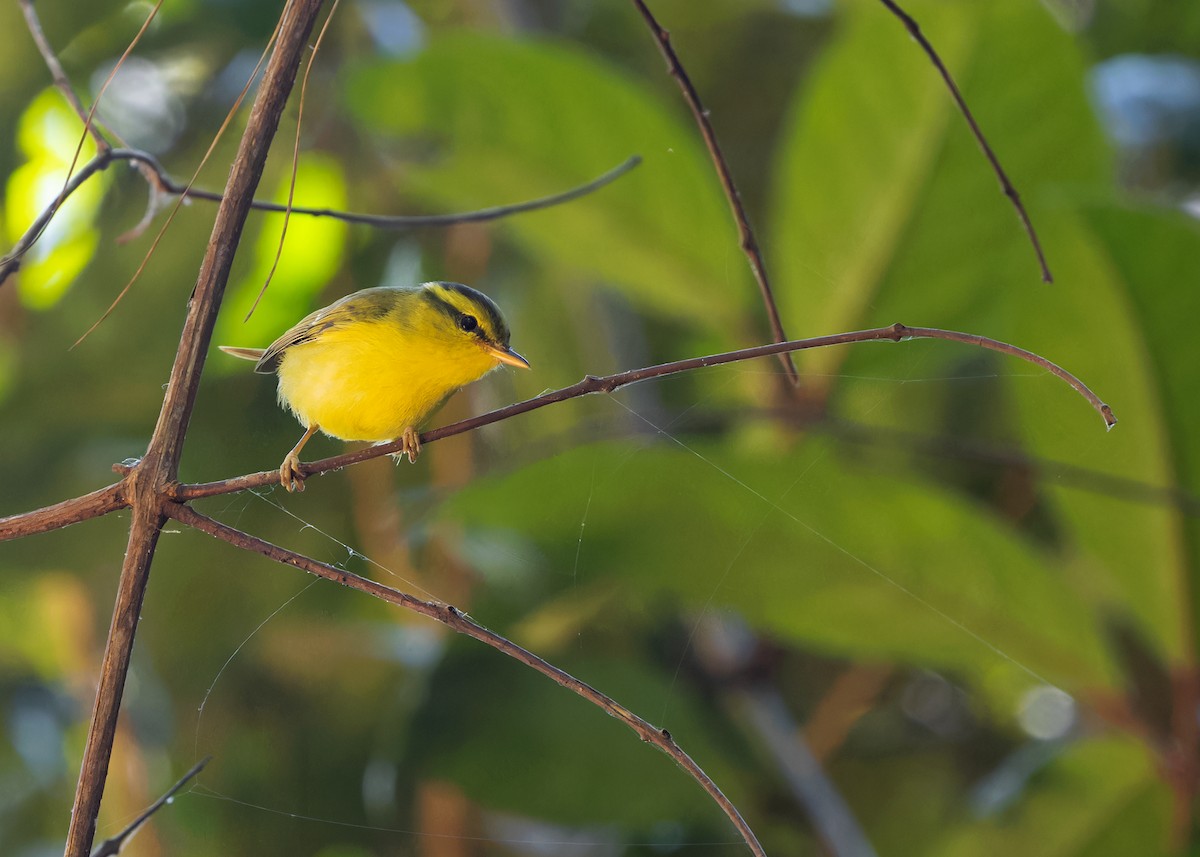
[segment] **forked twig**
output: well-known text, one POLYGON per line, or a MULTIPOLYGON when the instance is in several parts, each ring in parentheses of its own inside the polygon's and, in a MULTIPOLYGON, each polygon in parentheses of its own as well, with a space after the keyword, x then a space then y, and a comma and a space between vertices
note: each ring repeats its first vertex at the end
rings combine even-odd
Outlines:
MULTIPOLYGON (((327 208, 292 206, 292 214, 326 218, 386 230, 402 230, 491 221, 566 203, 587 195, 611 183, 640 165, 642 157, 635 155, 590 182, 563 192, 518 203, 490 207, 469 212, 434 215, 379 215, 341 211, 327 208)), ((48 205, 9 253, 0 259, 0 285, 20 267, 22 257, 29 250, 38 234, 72 194, 91 176, 106 169, 115 161, 127 161, 145 165, 152 173, 159 188, 166 193, 219 203, 224 197, 221 193, 189 187, 172 178, 154 156, 141 150, 120 148, 98 154, 74 175, 66 188, 48 205)), ((282 212, 287 209, 283 204, 254 200, 250 208, 270 212, 282 212)))
POLYGON ((1011 202, 1036 254, 1043 282, 1052 283, 1053 279, 1036 231, 1015 187, 1009 179, 967 104, 948 69, 930 42, 923 33, 918 23, 893 0, 879 0, 905 27, 929 58, 941 76, 977 142, 991 166, 1001 186, 1003 193, 1011 202))
MULTIPOLYGON (((761 294, 775 342, 782 343, 788 339, 783 326, 762 255, 727 161, 720 147, 707 110, 702 104, 699 95, 671 44, 669 32, 659 24, 643 0, 632 0, 635 6, 649 27, 667 64, 670 75, 675 78, 698 126, 716 170, 740 236, 740 246, 747 258, 761 294)), ((790 381, 795 385, 800 381, 790 352, 780 352, 779 357, 790 381)))
POLYGON ((601 692, 502 636, 484 627, 452 605, 424 600, 278 546, 212 519, 183 504, 167 504, 163 510, 171 518, 234 545, 434 619, 458 632, 481 642, 533 669, 600 708, 626 725, 644 741, 660 749, 689 774, 724 812, 756 856, 765 857, 765 852, 751 829, 737 809, 699 765, 679 746, 667 730, 655 727, 601 692))

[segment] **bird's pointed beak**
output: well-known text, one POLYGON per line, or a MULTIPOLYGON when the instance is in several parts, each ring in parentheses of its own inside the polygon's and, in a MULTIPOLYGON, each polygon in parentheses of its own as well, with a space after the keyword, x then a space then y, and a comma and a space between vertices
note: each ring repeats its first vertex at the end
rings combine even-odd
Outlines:
POLYGON ((498 362, 520 368, 529 369, 531 364, 522 356, 511 348, 505 348, 490 345, 486 347, 488 351, 498 362))

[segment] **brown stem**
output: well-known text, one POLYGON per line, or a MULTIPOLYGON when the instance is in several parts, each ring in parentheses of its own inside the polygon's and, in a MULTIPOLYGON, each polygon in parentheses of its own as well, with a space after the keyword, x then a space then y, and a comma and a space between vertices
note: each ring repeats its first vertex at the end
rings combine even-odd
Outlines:
POLYGON ((126 483, 133 514, 128 548, 122 571, 66 843, 66 857, 85 857, 90 850, 112 750, 113 737, 140 609, 163 516, 165 488, 177 477, 178 464, 204 361, 236 247, 280 117, 295 78, 296 71, 322 0, 290 0, 284 12, 279 39, 267 68, 236 157, 190 303, 179 346, 160 414, 145 457, 128 475, 126 483))
MULTIPOLYGON (((422 433, 420 442, 428 443, 494 423, 556 403, 594 393, 609 393, 633 383, 692 370, 818 347, 872 341, 899 341, 918 338, 945 339, 996 351, 1025 360, 1062 379, 1083 396, 1102 417, 1110 430, 1117 422, 1110 407, 1075 376, 1043 357, 1010 344, 974 334, 930 328, 912 327, 897 323, 890 326, 766 345, 671 362, 600 377, 590 375, 575 384, 475 417, 422 433)), ((278 483, 278 470, 271 470, 213 482, 177 486, 173 497, 180 500, 231 493, 278 483)), ((302 465, 303 474, 310 475, 333 470, 400 450, 403 441, 399 440, 302 465)))
MULTIPOLYGON (((295 206, 290 209, 293 214, 321 217, 388 230, 397 230, 447 226, 460 223, 489 221, 564 204, 596 191, 626 174, 641 163, 642 157, 635 155, 590 182, 563 192, 518 203, 490 207, 470 212, 422 216, 390 216, 338 211, 332 209, 295 206)), ((114 161, 128 161, 144 166, 153 180, 157 191, 220 203, 224 198, 222 193, 192 188, 175 180, 153 156, 141 150, 120 148, 103 151, 82 167, 61 192, 39 216, 7 255, 0 259, 0 285, 19 269, 22 259, 69 196, 94 174, 107 169, 114 161)), ((253 209, 272 212, 284 212, 288 207, 275 203, 255 200, 250 203, 253 209)))
POLYGON ((36 510, 0 518, 0 542, 62 528, 80 522, 105 515, 129 505, 124 495, 124 483, 116 483, 87 494, 36 510))
POLYGON ((624 708, 611 698, 500 635, 480 625, 453 606, 443 603, 426 601, 275 545, 210 518, 185 505, 168 503, 163 511, 172 518, 231 544, 434 619, 457 632, 478 640, 542 674, 600 708, 626 725, 644 741, 653 745, 665 753, 687 772, 722 809, 755 855, 766 856, 754 833, 735 807, 706 773, 678 745, 667 730, 656 727, 624 708))
MULTIPOLYGON (((760 249, 727 161, 720 147, 707 110, 702 104, 699 95, 671 44, 669 32, 659 24, 643 0, 632 0, 635 6, 649 27, 667 64, 670 75, 676 80, 701 133, 719 178, 740 236, 740 246, 747 258, 761 294, 775 342, 781 343, 787 340, 760 249)), ((791 382, 797 385, 799 377, 789 352, 779 352, 780 360, 791 382)))
POLYGON ((922 32, 918 23, 893 0, 879 0, 891 13, 901 21, 911 36, 925 52, 941 76, 996 176, 1004 194, 1011 202, 1036 254, 1043 282, 1052 283, 1053 279, 1036 231, 1015 187, 1011 182, 979 126, 948 69, 932 45, 922 32))

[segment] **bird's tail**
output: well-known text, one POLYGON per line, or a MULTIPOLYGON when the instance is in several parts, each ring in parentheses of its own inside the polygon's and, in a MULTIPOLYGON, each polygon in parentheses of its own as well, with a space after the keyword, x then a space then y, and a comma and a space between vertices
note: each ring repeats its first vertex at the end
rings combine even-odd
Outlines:
POLYGON ((223 352, 238 358, 257 362, 261 359, 266 350, 262 348, 254 348, 227 346, 222 345, 217 347, 223 352))

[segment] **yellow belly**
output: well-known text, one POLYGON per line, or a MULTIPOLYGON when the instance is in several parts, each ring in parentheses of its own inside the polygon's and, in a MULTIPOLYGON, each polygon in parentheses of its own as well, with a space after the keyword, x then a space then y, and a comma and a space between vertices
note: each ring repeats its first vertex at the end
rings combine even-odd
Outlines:
POLYGON ((412 333, 389 323, 357 323, 326 331, 316 340, 288 348, 278 369, 280 399, 306 427, 318 424, 324 433, 345 440, 384 441, 400 437, 407 427, 417 428, 458 388, 480 377, 496 364, 480 349, 447 351, 440 343, 414 342, 412 333))

